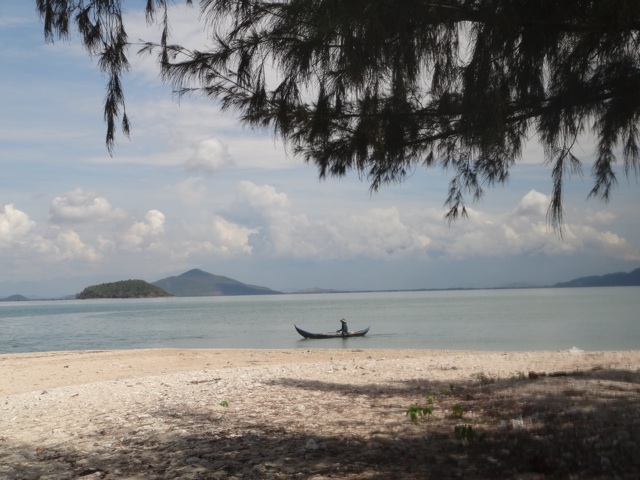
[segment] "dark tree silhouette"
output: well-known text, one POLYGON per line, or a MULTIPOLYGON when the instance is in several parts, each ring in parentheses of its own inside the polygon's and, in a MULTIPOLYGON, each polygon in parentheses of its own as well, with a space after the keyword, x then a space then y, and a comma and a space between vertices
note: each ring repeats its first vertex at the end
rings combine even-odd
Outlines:
MULTIPOLYGON (((640 113, 640 2, 633 0, 212 0, 200 0, 201 20, 207 24, 211 44, 206 51, 191 50, 170 42, 168 0, 146 0, 147 21, 164 25, 160 41, 145 43, 141 52, 157 52, 162 76, 180 94, 197 92, 216 101, 225 109, 235 110, 245 124, 272 130, 294 152, 318 167, 320 177, 341 176, 353 169, 368 179, 374 192, 386 183, 404 180, 418 166, 439 166, 453 171, 446 203, 449 221, 465 214, 465 194, 479 200, 486 188, 505 181, 529 138, 537 137, 542 144, 553 182, 549 219, 558 228, 562 223, 562 183, 568 174, 581 172, 581 162, 574 152, 579 137, 590 133, 596 140, 592 195, 607 201, 618 180, 612 166, 621 158, 626 176, 639 174, 638 120, 640 113)), ((118 119, 125 134, 130 132, 120 78, 127 70, 127 36, 122 20, 124 0, 36 0, 47 41, 68 36, 70 24, 75 24, 89 53, 99 58, 99 67, 109 75, 104 113, 107 126, 107 147, 111 153, 118 119)))

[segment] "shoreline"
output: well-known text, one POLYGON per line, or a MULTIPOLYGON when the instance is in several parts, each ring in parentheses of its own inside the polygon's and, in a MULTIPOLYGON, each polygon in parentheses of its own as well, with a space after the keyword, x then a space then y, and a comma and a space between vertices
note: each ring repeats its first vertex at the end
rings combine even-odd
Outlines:
POLYGON ((233 368, 298 364, 330 363, 348 360, 379 359, 389 360, 409 358, 427 360, 439 368, 445 365, 454 369, 466 370, 471 363, 477 369, 491 371, 500 377, 517 372, 560 370, 579 368, 587 359, 621 367, 640 368, 640 350, 600 351, 583 351, 575 348, 568 350, 542 351, 419 350, 415 349, 218 349, 178 349, 170 348, 119 350, 87 350, 0 354, 0 396, 52 388, 111 380, 233 368), (457 367, 456 362, 463 365, 457 367))

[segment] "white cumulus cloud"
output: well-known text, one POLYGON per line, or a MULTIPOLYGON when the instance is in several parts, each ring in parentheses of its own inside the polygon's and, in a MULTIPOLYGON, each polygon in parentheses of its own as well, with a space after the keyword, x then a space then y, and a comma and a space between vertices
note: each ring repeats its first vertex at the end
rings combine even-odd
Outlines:
POLYGON ((217 215, 212 224, 212 232, 219 245, 226 251, 239 251, 243 253, 251 253, 252 250, 249 244, 249 236, 254 233, 257 233, 258 229, 253 229, 232 223, 217 215))
POLYGON ((254 252, 250 244, 250 236, 260 231, 256 228, 252 228, 232 222, 218 215, 214 215, 213 219, 207 224, 189 227, 189 239, 182 244, 178 250, 178 257, 189 258, 194 261, 201 259, 211 260, 211 256, 226 258, 250 255, 254 252))
POLYGON ((236 210, 242 212, 247 221, 254 222, 253 226, 259 228, 259 235, 253 235, 250 240, 255 252, 262 255, 289 258, 319 260, 327 260, 343 258, 398 258, 413 253, 424 256, 431 240, 426 233, 410 226, 404 219, 396 207, 371 209, 363 213, 355 214, 335 210, 306 213, 296 212, 293 204, 286 194, 269 185, 257 185, 248 181, 238 183, 236 191, 236 210), (245 214, 248 208, 254 215, 245 214))
POLYGON ((122 217, 124 213, 118 209, 114 209, 108 201, 94 192, 88 191, 81 188, 76 189, 54 198, 49 209, 50 220, 54 223, 75 223, 96 222, 111 220, 122 217))
POLYGON ((152 240, 164 233, 165 214, 157 210, 150 210, 146 213, 144 221, 135 222, 126 233, 124 237, 125 243, 137 247, 143 245, 144 243, 152 240))
POLYGON ((583 253, 602 255, 615 258, 634 260, 640 258, 640 252, 623 238, 616 234, 598 229, 596 224, 603 223, 602 217, 591 214, 586 216, 584 220, 575 219, 572 223, 567 223, 562 226, 562 236, 547 223, 546 216, 549 197, 532 189, 523 196, 512 213, 498 214, 494 215, 471 209, 469 218, 452 224, 449 231, 439 231, 439 235, 435 236, 434 243, 445 257, 457 260, 485 257, 516 257, 521 255, 544 254, 549 256, 568 255, 583 253), (589 225, 592 220, 595 225, 589 225))
POLYGON ((83 242, 79 234, 71 229, 67 231, 61 231, 56 240, 56 252, 58 256, 65 260, 83 260, 91 262, 99 261, 102 257, 99 252, 97 252, 95 248, 83 242))
POLYGON ((536 217, 545 216, 547 211, 550 199, 548 196, 533 189, 531 189, 520 201, 515 211, 515 215, 530 217, 536 217))
POLYGON ((202 171, 208 173, 213 173, 223 169, 232 164, 232 160, 227 148, 222 142, 215 138, 209 138, 198 143, 192 156, 186 161, 186 169, 193 171, 202 171))
POLYGON ((0 246, 8 246, 17 242, 22 242, 34 228, 36 224, 29 218, 27 214, 15 208, 13 204, 7 204, 0 211, 0 246))
POLYGON ((286 193, 279 193, 273 186, 267 185, 257 185, 249 181, 243 181, 238 184, 236 191, 236 200, 241 203, 245 203, 253 208, 261 210, 267 213, 288 209, 291 206, 290 201, 286 193))

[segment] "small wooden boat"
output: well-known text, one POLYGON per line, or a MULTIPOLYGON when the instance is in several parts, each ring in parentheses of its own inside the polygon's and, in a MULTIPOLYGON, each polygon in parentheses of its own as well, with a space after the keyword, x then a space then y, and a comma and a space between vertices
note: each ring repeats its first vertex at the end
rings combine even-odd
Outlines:
POLYGON ((305 338, 314 339, 339 338, 360 337, 365 335, 369 331, 370 327, 357 331, 345 333, 336 332, 324 333, 313 333, 305 331, 294 325, 295 328, 299 334, 305 338))

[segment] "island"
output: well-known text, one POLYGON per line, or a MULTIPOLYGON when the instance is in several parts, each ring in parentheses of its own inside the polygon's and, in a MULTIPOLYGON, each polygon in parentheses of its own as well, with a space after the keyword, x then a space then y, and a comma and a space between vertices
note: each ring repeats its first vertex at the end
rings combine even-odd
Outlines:
POLYGON ((5 298, 0 299, 0 301, 5 302, 27 301, 29 300, 28 298, 22 295, 16 294, 9 296, 5 298))
POLYGON ((160 287, 165 291, 178 297, 219 296, 254 295, 273 295, 282 293, 265 287, 246 284, 228 277, 212 274, 199 269, 192 269, 178 276, 169 277, 153 282, 153 285, 160 287))
POLYGON ((173 296, 162 289, 143 280, 127 280, 95 285, 87 287, 80 293, 76 295, 76 299, 122 298, 148 298, 169 297, 173 296))

